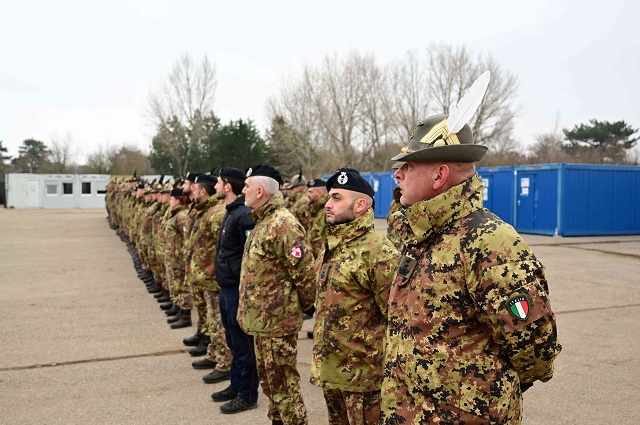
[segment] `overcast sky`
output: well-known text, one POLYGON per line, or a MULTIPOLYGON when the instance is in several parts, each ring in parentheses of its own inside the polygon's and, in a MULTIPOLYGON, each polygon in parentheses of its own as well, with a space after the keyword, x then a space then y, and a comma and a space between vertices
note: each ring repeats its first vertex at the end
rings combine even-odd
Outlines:
POLYGON ((499 1, 430 2, 266 1, 175 1, 171 0, 51 1, 5 1, 0 8, 0 138, 14 157, 23 139, 34 138, 48 143, 52 138, 69 135, 84 156, 101 145, 131 143, 148 150, 154 130, 144 117, 144 107, 149 91, 158 87, 182 53, 188 53, 198 62, 205 53, 216 64, 218 85, 214 110, 226 122, 231 119, 252 118, 263 132, 267 128, 266 99, 277 93, 281 79, 299 72, 304 64, 319 62, 326 53, 346 54, 351 47, 373 53, 381 64, 437 41, 468 48, 473 54, 491 54, 503 69, 515 74, 519 82, 517 104, 521 106, 514 136, 527 145, 532 142, 535 134, 552 131, 559 117, 559 128, 570 127, 593 118, 612 121, 623 120, 635 127, 640 127, 640 47, 639 2, 627 0, 592 1, 542 0, 535 2, 499 1))

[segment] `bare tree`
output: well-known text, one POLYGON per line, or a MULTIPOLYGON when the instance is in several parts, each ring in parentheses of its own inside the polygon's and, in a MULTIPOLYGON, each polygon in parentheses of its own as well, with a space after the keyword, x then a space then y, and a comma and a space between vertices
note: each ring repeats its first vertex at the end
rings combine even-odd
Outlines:
POLYGON ((531 162, 536 163, 572 162, 570 157, 563 149, 564 137, 556 131, 536 135, 534 144, 529 147, 529 158, 531 162))
MULTIPOLYGON (((363 170, 388 169, 391 164, 390 157, 408 142, 416 123, 429 115, 448 112, 483 71, 489 69, 492 73, 491 83, 480 107, 470 125, 478 142, 486 144, 496 151, 494 159, 523 161, 522 149, 511 136, 516 108, 511 104, 517 88, 515 77, 501 69, 491 57, 474 59, 464 47, 456 48, 445 45, 433 45, 421 52, 409 51, 401 58, 384 67, 379 66, 374 56, 353 50, 342 58, 335 54, 325 56, 319 65, 305 65, 301 78, 288 78, 281 88, 280 93, 268 102, 271 121, 280 116, 298 137, 294 140, 312 145, 323 170, 332 171, 335 167, 348 165, 363 170)), ((300 147, 292 144, 291 148, 299 152, 300 147)))
POLYGON ((49 167, 52 172, 58 174, 67 173, 72 171, 74 161, 75 161, 78 155, 78 148, 73 144, 71 135, 67 132, 65 135, 61 136, 54 134, 51 136, 51 140, 49 148, 49 167))
POLYGON ((138 175, 145 174, 151 174, 153 170, 150 168, 147 154, 135 145, 125 144, 111 152, 110 159, 111 165, 109 170, 109 174, 118 175, 130 175, 137 170, 138 175))
POLYGON ((189 168, 190 163, 198 153, 208 134, 207 129, 207 122, 213 115, 213 106, 215 98, 215 90, 217 85, 215 64, 211 63, 206 55, 197 65, 188 54, 184 54, 174 65, 167 78, 157 91, 150 93, 147 106, 147 116, 156 129, 175 127, 174 120, 186 129, 189 136, 185 147, 178 148, 170 146, 174 141, 167 139, 162 151, 170 155, 173 164, 179 164, 182 169, 176 170, 180 175, 184 175, 189 168))
POLYGON ((107 144, 105 145, 100 145, 97 150, 89 154, 87 158, 87 165, 88 173, 103 174, 108 174, 110 171, 112 166, 112 162, 117 152, 117 148, 107 144))
POLYGON ((389 107, 393 102, 388 77, 383 70, 375 62, 372 57, 364 65, 362 71, 362 92, 363 96, 362 107, 362 116, 359 127, 361 143, 358 147, 362 157, 361 169, 367 171, 390 169, 392 164, 390 152, 397 152, 401 147, 401 142, 407 141, 408 137, 401 139, 397 136, 397 131, 394 124, 393 115, 389 113, 389 107))
POLYGON ((289 77, 281 80, 279 96, 270 98, 267 104, 267 112, 271 120, 271 127, 267 136, 267 141, 274 162, 285 175, 292 176, 302 168, 305 175, 316 177, 322 173, 324 164, 323 157, 318 153, 324 146, 318 130, 318 122, 319 118, 309 91, 306 88, 304 78, 289 77))
POLYGON ((397 141, 406 143, 409 139, 415 125, 419 120, 423 119, 430 110, 429 84, 426 61, 416 49, 407 52, 401 60, 396 60, 387 67, 386 71, 389 88, 389 96, 385 105, 386 111, 390 118, 392 127, 396 135, 397 141))
POLYGON ((434 113, 448 113, 451 106, 455 105, 479 75, 486 70, 491 70, 491 81, 482 102, 470 124, 476 143, 481 143, 487 145, 491 148, 492 144, 509 138, 513 128, 513 121, 518 110, 512 103, 517 91, 517 81, 514 75, 501 69, 497 63, 491 56, 483 57, 474 60, 466 48, 440 44, 430 46, 428 50, 429 60, 429 78, 430 96, 435 106, 434 113))
POLYGON ((349 53, 345 60, 341 60, 336 54, 325 56, 320 67, 316 68, 309 66, 305 67, 304 73, 306 88, 311 94, 311 98, 319 117, 319 125, 322 136, 343 163, 358 168, 361 162, 356 150, 358 139, 357 127, 361 118, 363 97, 362 79, 364 67, 373 60, 372 56, 364 56, 354 50, 349 53))

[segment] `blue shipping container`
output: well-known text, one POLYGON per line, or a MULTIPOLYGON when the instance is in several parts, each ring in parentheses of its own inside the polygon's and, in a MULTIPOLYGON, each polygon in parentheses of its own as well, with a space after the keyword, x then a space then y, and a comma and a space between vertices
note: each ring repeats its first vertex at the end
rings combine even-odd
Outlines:
POLYGON ((513 225, 514 221, 514 198, 515 194, 514 179, 514 166, 502 166, 496 167, 477 168, 477 172, 484 186, 483 201, 484 207, 492 211, 506 222, 513 225))
POLYGON ((583 236, 640 234, 640 167, 579 164, 546 164, 516 167, 515 227, 518 232, 550 235, 571 236, 583 236))

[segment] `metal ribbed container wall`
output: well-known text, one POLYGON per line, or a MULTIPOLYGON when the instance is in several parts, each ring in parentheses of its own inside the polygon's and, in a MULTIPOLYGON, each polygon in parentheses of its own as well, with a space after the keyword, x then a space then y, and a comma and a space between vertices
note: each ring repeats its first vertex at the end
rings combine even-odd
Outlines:
POLYGON ((514 166, 501 166, 497 167, 478 168, 477 172, 481 179, 484 186, 483 201, 484 207, 492 211, 506 222, 513 225, 515 212, 514 213, 515 203, 514 204, 515 191, 514 166))
POLYGON ((640 234, 640 167, 576 164, 549 164, 516 167, 516 209, 515 226, 518 231, 526 233, 567 236, 583 236, 640 234))

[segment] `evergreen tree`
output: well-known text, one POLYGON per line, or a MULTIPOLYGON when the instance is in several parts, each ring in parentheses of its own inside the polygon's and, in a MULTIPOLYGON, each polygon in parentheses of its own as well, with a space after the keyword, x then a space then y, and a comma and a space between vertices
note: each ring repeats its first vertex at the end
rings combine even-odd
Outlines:
POLYGON ((244 120, 240 119, 236 121, 232 120, 227 124, 221 126, 218 131, 211 132, 207 142, 208 160, 211 169, 225 167, 236 167, 244 170, 254 164, 267 162, 269 158, 267 145, 252 120, 244 120))
POLYGON ((634 147, 639 137, 631 137, 639 130, 633 128, 624 121, 610 122, 591 119, 588 124, 584 124, 576 125, 572 130, 562 129, 567 141, 564 146, 564 150, 577 162, 616 163, 624 163, 626 159, 627 151, 634 147))

